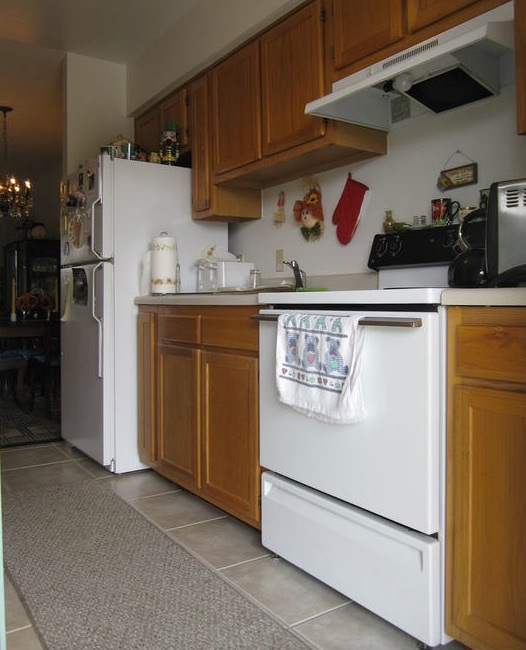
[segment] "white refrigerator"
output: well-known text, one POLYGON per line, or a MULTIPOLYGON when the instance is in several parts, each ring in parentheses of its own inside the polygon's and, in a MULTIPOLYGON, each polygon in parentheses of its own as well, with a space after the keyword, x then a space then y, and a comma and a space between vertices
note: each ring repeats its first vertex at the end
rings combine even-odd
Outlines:
POLYGON ((212 243, 225 252, 228 248, 227 224, 191 221, 191 170, 142 162, 111 158, 105 153, 81 166, 62 186, 61 234, 61 420, 62 438, 114 473, 123 473, 144 468, 138 457, 137 309, 133 298, 145 292, 142 278, 143 264, 150 240, 164 231, 176 238, 181 278, 181 292, 194 292, 196 287, 196 270, 194 262, 204 248, 212 243))

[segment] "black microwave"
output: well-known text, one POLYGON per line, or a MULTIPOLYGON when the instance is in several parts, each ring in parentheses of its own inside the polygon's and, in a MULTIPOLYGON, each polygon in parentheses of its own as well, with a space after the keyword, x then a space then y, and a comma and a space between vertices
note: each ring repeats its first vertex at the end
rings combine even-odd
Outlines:
POLYGON ((526 179, 495 182, 490 187, 487 211, 486 236, 486 262, 488 282, 488 286, 500 287, 521 286, 526 285, 526 179))

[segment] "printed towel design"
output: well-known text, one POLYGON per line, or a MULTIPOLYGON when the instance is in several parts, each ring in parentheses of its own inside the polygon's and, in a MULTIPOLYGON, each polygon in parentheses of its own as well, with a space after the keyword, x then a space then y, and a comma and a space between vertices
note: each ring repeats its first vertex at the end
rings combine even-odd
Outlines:
POLYGON ((279 315, 276 352, 276 380, 280 401, 310 417, 326 422, 342 424, 360 421, 365 418, 361 377, 361 369, 364 332, 358 325, 360 315, 334 316, 322 314, 287 313, 279 315))

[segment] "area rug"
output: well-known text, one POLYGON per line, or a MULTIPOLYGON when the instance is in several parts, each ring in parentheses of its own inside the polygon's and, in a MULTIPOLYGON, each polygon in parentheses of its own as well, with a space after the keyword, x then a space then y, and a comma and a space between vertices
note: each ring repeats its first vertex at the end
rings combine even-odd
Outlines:
POLYGON ((118 497, 102 479, 39 489, 3 494, 4 561, 9 575, 49 650, 110 650, 304 650, 308 647, 292 633, 243 596, 221 577, 198 560, 118 497))
POLYGON ((11 396, 4 397, 0 402, 0 448, 4 448, 22 445, 56 441, 61 439, 60 406, 60 400, 51 400, 51 418, 46 417, 44 397, 37 393, 33 410, 26 412, 17 404, 11 396))

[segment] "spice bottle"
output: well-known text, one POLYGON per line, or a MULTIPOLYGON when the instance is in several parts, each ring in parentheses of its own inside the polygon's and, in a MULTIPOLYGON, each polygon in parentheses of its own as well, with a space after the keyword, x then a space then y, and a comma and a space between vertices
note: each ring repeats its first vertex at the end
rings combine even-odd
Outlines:
POLYGON ((179 146, 177 140, 177 124, 173 123, 169 123, 165 125, 161 135, 161 152, 160 150, 161 162, 164 165, 175 165, 179 156, 179 146))

